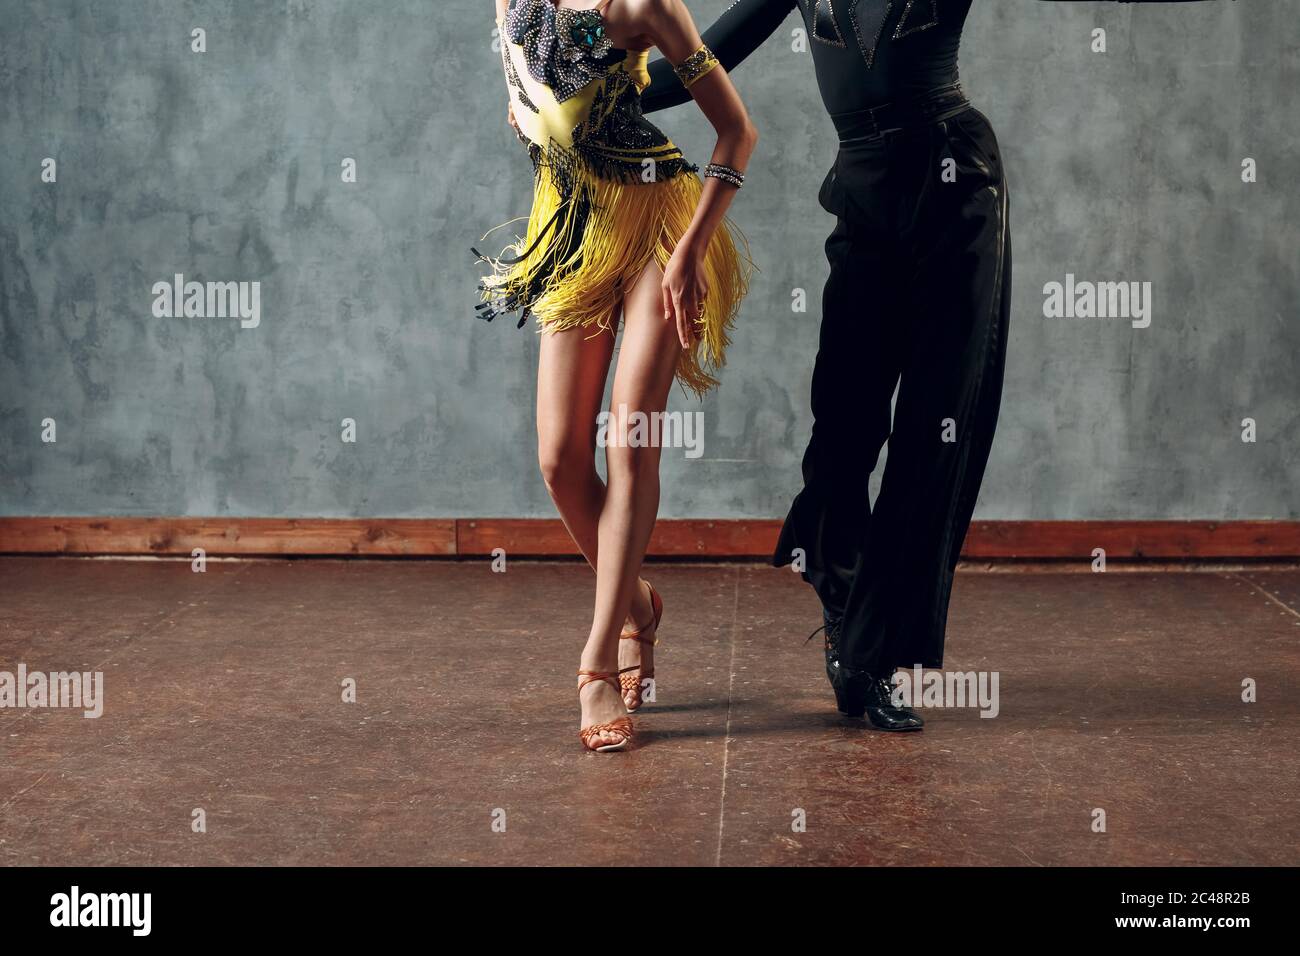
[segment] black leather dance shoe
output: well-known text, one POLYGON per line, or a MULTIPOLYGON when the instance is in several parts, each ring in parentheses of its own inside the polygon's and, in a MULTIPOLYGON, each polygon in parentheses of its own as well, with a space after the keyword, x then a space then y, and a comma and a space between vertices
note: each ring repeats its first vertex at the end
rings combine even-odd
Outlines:
POLYGON ((843 666, 837 666, 838 679, 833 682, 839 710, 847 716, 866 719, 875 729, 894 732, 914 731, 922 729, 925 720, 907 708, 896 706, 892 699, 892 685, 889 677, 853 671, 843 666))
POLYGON ((923 719, 911 710, 894 705, 891 698, 892 688, 889 676, 873 676, 865 672, 856 672, 841 666, 839 658, 839 643, 842 630, 842 618, 833 615, 824 607, 823 612, 824 625, 808 637, 809 641, 820 632, 824 635, 824 651, 826 674, 835 694, 838 710, 847 716, 866 720, 878 729, 888 731, 919 731, 924 725, 923 719))

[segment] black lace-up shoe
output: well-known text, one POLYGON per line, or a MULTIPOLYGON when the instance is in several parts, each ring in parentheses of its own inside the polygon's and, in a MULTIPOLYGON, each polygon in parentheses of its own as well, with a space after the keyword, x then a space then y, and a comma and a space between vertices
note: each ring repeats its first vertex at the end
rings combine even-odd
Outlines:
POLYGON ((911 710, 896 705, 892 699, 893 687, 889 676, 869 674, 865 672, 856 672, 841 666, 837 668, 838 682, 835 686, 837 701, 840 711, 849 716, 865 718, 876 729, 894 732, 921 730, 924 724, 923 719, 911 710))

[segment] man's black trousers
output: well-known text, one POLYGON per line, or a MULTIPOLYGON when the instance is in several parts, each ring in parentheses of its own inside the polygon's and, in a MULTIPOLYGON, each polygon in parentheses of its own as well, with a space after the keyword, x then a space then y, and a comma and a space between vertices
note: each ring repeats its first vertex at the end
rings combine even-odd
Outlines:
POLYGON ((773 560, 779 566, 803 556, 805 575, 830 613, 844 617, 839 659, 847 667, 879 674, 900 666, 941 667, 948 606, 955 568, 977 497, 995 431, 1001 396, 1009 317, 1011 266, 1007 193, 997 141, 985 116, 967 105, 954 115, 906 128, 854 137, 849 122, 841 126, 841 150, 821 189, 820 203, 839 220, 825 247, 830 266, 812 388, 813 434, 802 461, 804 487, 792 503, 773 560), (869 499, 869 479, 888 440, 888 454, 874 510, 869 499))

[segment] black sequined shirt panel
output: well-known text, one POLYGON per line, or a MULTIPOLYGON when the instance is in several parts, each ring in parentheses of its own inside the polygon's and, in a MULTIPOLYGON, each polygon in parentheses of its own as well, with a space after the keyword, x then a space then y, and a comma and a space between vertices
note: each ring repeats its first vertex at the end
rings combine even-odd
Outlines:
POLYGON ((829 113, 846 113, 904 101, 958 81, 958 53, 961 35, 972 0, 796 0, 806 27, 820 91, 829 113))

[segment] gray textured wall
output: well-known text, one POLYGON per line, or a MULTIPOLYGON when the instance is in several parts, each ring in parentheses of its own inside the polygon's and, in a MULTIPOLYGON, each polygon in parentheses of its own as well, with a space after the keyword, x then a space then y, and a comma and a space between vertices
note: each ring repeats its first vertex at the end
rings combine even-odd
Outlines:
MULTIPOLYGON (((464 516, 553 514, 536 471, 532 412, 536 335, 472 319, 476 273, 467 249, 488 227, 527 211, 527 163, 507 130, 489 0, 178 2, 174 0, 2 0, 0 13, 0 513, 464 516), (234 319, 153 318, 151 285, 178 272, 199 280, 260 280, 262 325, 243 331, 234 319), (359 161, 359 183, 340 183, 342 157, 359 161), (339 442, 341 418, 358 420, 358 444, 339 442), (190 53, 189 32, 205 27, 209 52, 190 53), (40 182, 43 158, 58 160, 58 183, 40 182), (42 419, 57 420, 57 444, 40 442, 42 419)), ((1003 417, 977 515, 985 518, 1300 517, 1300 358, 1296 91, 1300 89, 1294 3, 1278 0, 1154 7, 976 0, 962 50, 963 84, 998 129, 1011 183, 1016 266, 1013 324, 1003 417), (1043 318, 1042 287, 1070 271, 1081 278, 1151 280, 1156 308, 1152 324, 1043 318), (1109 54, 1088 51, 1093 26, 1108 29, 1109 54), (1257 159, 1259 183, 1242 184, 1239 162, 1257 159), (1257 419, 1259 442, 1242 443, 1239 422, 1257 419)), ((835 148, 806 53, 791 52, 795 17, 735 77, 764 136, 735 211, 760 268, 720 391, 705 402, 705 459, 666 456, 663 516, 779 516, 796 488, 825 266, 820 245, 832 222, 814 200, 835 148), (793 287, 809 290, 809 312, 791 313, 793 287)), ((711 148, 708 126, 689 104, 658 119, 697 161, 711 148)), ((725 8, 724 0, 691 0, 701 23, 725 8)), ((673 408, 698 407, 678 393, 673 408)))

